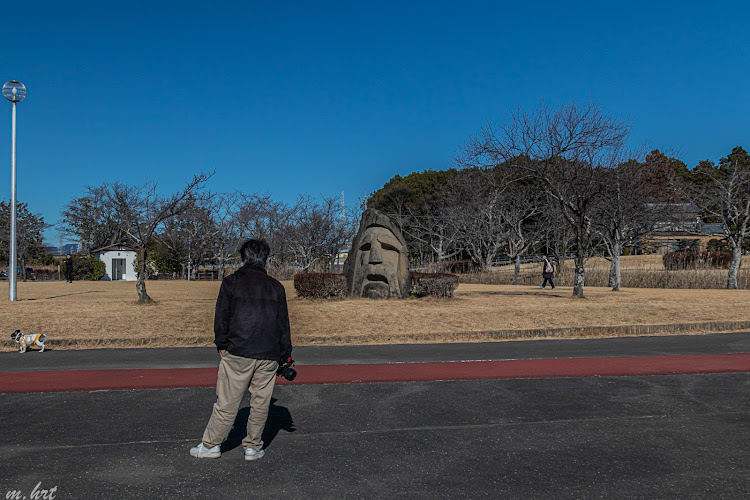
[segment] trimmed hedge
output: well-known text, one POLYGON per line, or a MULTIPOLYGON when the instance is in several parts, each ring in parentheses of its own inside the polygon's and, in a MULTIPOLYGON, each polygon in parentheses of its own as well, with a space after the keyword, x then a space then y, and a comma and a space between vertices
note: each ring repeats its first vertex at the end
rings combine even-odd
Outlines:
POLYGON ((449 298, 453 297, 453 293, 459 284, 459 280, 458 275, 442 273, 427 273, 411 272, 412 294, 418 297, 431 296, 443 298, 449 298))
POLYGON ((344 295, 347 289, 347 283, 346 278, 343 274, 329 273, 299 273, 294 275, 294 287, 298 296, 303 297, 321 298, 336 297, 340 297, 344 295))
POLYGON ((728 269, 732 259, 732 253, 723 251, 706 251, 702 252, 688 251, 677 251, 668 253, 663 256, 663 263, 666 270, 676 270, 702 268, 715 268, 728 269))
MULTIPOLYGON (((106 267, 105 263, 93 257, 79 254, 73 254, 73 280, 86 280, 95 281, 100 279, 106 274, 106 267)), ((64 280, 65 274, 65 263, 64 259, 61 263, 61 276, 64 280)))

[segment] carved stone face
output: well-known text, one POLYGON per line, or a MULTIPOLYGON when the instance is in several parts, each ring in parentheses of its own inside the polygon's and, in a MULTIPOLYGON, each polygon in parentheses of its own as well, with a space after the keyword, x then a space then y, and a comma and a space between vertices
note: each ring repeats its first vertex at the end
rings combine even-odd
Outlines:
POLYGON ((391 231, 385 228, 376 226, 367 228, 362 235, 357 249, 354 286, 354 293, 362 297, 379 298, 400 297, 401 293, 397 273, 401 254, 404 250, 398 240, 391 231))
POLYGON ((405 298, 408 294, 408 274, 407 251, 403 238, 396 234, 397 229, 393 227, 387 217, 370 208, 363 217, 359 232, 355 238, 353 247, 344 269, 349 286, 350 294, 357 297, 378 298, 405 298))

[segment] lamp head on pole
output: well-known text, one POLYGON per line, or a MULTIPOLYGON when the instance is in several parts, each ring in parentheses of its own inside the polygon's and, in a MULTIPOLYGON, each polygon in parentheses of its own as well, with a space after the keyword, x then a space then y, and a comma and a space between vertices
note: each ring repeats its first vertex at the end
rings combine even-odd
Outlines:
POLYGON ((14 103, 20 102, 25 98, 27 93, 26 88, 22 83, 18 81, 13 80, 4 84, 2 88, 2 93, 5 98, 10 101, 14 103))

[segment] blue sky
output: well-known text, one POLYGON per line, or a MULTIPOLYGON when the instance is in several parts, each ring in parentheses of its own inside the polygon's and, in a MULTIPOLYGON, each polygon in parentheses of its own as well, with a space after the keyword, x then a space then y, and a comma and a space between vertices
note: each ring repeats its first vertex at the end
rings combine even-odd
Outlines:
MULTIPOLYGON (((30 2, 18 4, 19 16, 4 8, 0 80, 20 79, 28 88, 28 97, 18 108, 18 197, 49 223, 59 222, 61 208, 87 186, 118 179, 134 183, 157 179, 165 193, 178 187, 195 172, 217 170, 208 187, 215 191, 267 192, 280 201, 292 201, 299 194, 346 196, 348 203, 383 186, 394 174, 451 167, 453 154, 470 135, 516 106, 535 107, 541 99, 555 103, 576 99, 601 103, 608 112, 628 118, 632 126, 632 141, 673 153, 692 167, 701 159, 718 160, 738 144, 750 149, 750 36, 746 24, 750 8, 741 2, 503 2, 113 2, 30 2)), ((0 104, 0 173, 0 197, 10 198, 10 103, 0 104)), ((46 233, 51 244, 57 244, 56 231, 46 233)))

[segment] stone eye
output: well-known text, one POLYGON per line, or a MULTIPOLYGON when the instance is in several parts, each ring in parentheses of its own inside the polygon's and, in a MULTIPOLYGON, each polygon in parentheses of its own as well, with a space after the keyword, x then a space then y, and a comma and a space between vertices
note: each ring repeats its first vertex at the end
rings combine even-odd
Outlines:
POLYGON ((369 243, 365 243, 361 246, 360 250, 363 251, 369 251, 371 247, 371 244, 369 243))
POLYGON ((386 250, 389 250, 398 252, 399 250, 395 247, 386 243, 382 243, 382 248, 386 250))

